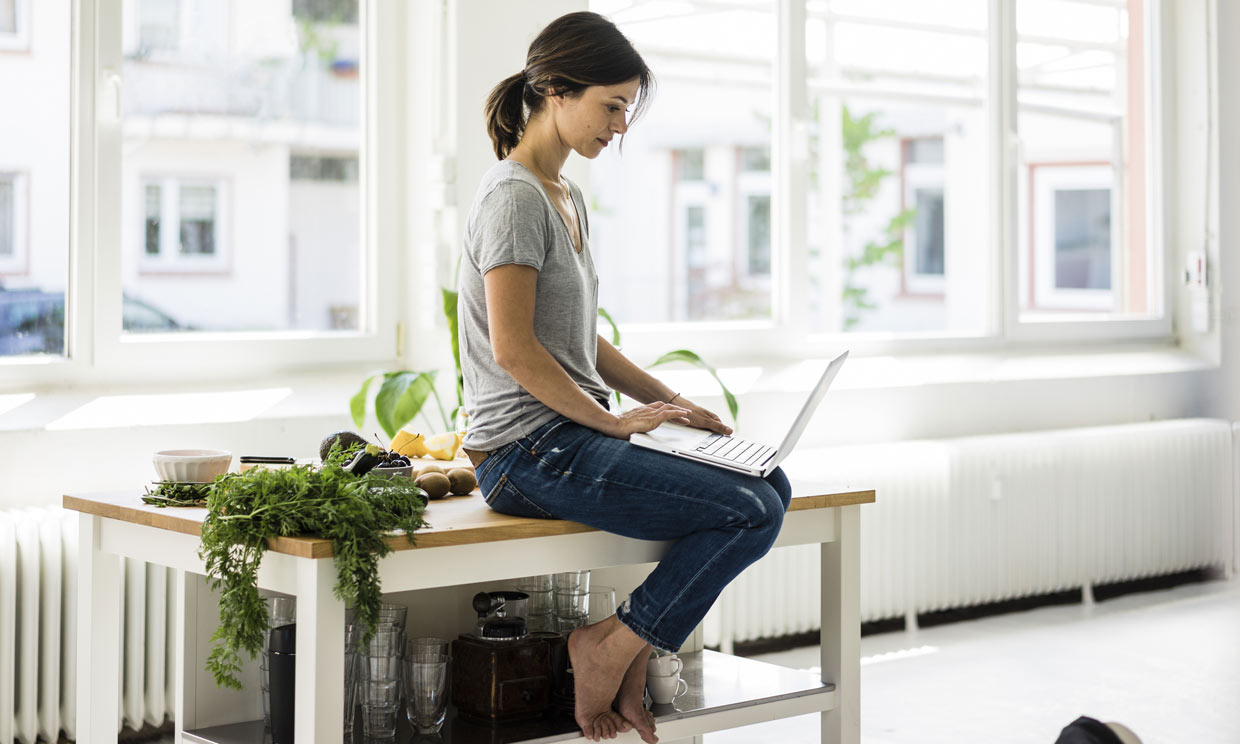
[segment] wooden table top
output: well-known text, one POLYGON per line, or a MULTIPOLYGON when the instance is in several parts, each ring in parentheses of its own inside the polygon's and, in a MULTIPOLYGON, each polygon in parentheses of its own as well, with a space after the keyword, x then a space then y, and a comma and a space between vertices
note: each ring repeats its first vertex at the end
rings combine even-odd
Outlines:
MULTIPOLYGON (((478 489, 471 494, 430 501, 424 517, 431 525, 415 532, 416 545, 411 545, 403 532, 392 533, 385 541, 395 550, 437 547, 589 532, 597 529, 578 523, 564 520, 523 518, 501 514, 489 508, 478 489)), ((142 491, 133 490, 67 495, 63 496, 63 507, 85 513, 199 537, 208 510, 194 507, 157 507, 141 502, 142 491)), ((818 483, 800 482, 793 480, 794 496, 789 511, 796 511, 875 502, 875 491, 837 489, 818 483)), ((283 537, 268 540, 268 550, 308 558, 327 558, 332 556, 331 541, 314 537, 283 537)))

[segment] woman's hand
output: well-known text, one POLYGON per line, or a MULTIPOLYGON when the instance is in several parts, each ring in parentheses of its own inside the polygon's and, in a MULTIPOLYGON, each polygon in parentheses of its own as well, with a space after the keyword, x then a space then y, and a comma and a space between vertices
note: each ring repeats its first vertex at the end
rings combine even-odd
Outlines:
POLYGON ((675 405, 659 401, 631 409, 617 416, 615 429, 603 432, 616 438, 628 440, 631 434, 650 431, 666 421, 670 421, 723 434, 730 434, 732 429, 723 424, 717 415, 679 396, 675 405))
POLYGON ((621 439, 628 440, 631 434, 651 431, 666 421, 675 421, 679 423, 686 423, 691 412, 686 408, 662 402, 656 402, 631 409, 616 416, 616 423, 614 427, 603 432, 610 436, 621 439))
POLYGON ((689 413, 685 420, 677 421, 693 427, 704 429, 717 433, 727 435, 732 434, 732 429, 723 423, 718 415, 686 399, 682 396, 677 396, 674 401, 674 405, 685 408, 689 413))

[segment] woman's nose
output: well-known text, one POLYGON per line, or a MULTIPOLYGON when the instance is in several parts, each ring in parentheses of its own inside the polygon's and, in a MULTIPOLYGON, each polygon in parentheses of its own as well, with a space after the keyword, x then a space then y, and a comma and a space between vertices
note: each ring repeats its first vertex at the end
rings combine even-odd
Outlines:
POLYGON ((627 116, 627 112, 621 112, 613 123, 611 128, 614 133, 622 135, 626 133, 628 127, 627 116))

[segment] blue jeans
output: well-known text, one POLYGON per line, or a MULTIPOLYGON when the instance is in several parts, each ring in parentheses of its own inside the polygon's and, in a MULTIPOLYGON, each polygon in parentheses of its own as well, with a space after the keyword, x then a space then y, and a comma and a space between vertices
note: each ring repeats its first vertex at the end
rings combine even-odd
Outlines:
POLYGON ((502 513, 524 517, 573 520, 608 532, 639 539, 677 541, 656 568, 617 610, 618 619, 641 638, 662 650, 677 650, 709 610, 724 587, 745 568, 767 553, 778 535, 791 498, 791 486, 779 468, 764 479, 733 472, 635 446, 558 416, 527 436, 496 449, 477 468, 478 481, 490 507, 502 513))

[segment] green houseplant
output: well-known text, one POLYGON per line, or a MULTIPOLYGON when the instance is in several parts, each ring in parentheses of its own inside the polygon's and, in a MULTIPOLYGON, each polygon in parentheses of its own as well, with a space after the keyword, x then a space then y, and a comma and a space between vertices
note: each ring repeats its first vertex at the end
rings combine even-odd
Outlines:
MULTIPOLYGON (((360 430, 364 425, 370 388, 379 380, 379 390, 374 397, 373 407, 376 419, 388 437, 392 437, 420 414, 433 427, 441 423, 444 431, 450 430, 463 411, 463 379, 459 352, 458 293, 455 289, 441 288, 443 312, 448 325, 455 372, 456 406, 449 415, 435 387, 437 371, 420 371, 402 370, 373 372, 364 379, 359 390, 350 398, 350 411, 353 422, 360 430), (432 422, 425 411, 427 400, 435 400, 440 422, 432 422)), ((734 394, 724 385, 716 370, 695 353, 685 348, 661 355, 648 368, 680 362, 706 370, 719 384, 733 422, 737 422, 739 406, 734 394)), ((619 347, 620 335, 617 325, 603 308, 598 309, 599 316, 610 326, 612 344, 619 347)), ((621 400, 620 393, 616 392, 617 407, 621 400)))

